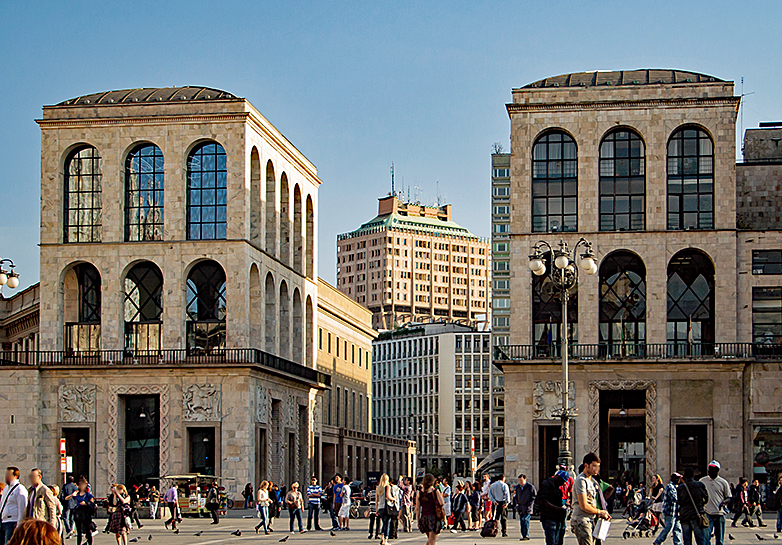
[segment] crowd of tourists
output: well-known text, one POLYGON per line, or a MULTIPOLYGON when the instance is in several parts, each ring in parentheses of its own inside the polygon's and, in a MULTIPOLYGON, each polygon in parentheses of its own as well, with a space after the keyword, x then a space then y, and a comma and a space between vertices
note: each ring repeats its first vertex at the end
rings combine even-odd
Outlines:
MULTIPOLYGON (((573 477, 566 466, 558 466, 554 475, 542 482, 538 490, 522 473, 511 488, 502 474, 492 481, 487 474, 477 481, 437 478, 427 473, 417 485, 409 477, 381 475, 376 486, 362 490, 349 478, 338 473, 323 487, 313 475, 305 489, 297 482, 287 485, 263 480, 255 491, 249 482, 244 489, 245 508, 255 508, 259 521, 255 533, 272 534, 275 521, 287 510, 290 533, 312 531, 350 531, 350 519, 357 514, 356 508, 361 502, 369 521, 369 539, 379 540, 381 545, 398 538, 398 532, 412 532, 414 524, 427 539, 427 545, 434 545, 440 532, 480 532, 483 537, 508 536, 508 512, 519 518, 520 540, 530 540, 530 523, 533 512, 538 514, 547 545, 562 545, 568 520, 579 545, 601 545, 595 528, 599 521, 611 521, 614 509, 623 508, 629 525, 649 523, 638 528, 655 528, 653 545, 661 545, 670 537, 675 545, 712 545, 724 545, 727 518, 732 517, 732 526, 763 527, 763 503, 772 498, 777 506, 776 532, 782 532, 782 475, 774 486, 742 478, 733 486, 720 476, 721 464, 715 460, 707 466, 707 475, 696 482, 693 469, 673 473, 667 483, 654 474, 648 487, 620 479, 612 485, 600 478, 600 458, 589 452, 573 477), (321 526, 321 515, 330 523, 321 526)), ((74 536, 76 545, 91 544, 99 529, 96 525, 97 503, 86 477, 70 478, 62 488, 44 484, 42 470, 35 468, 26 476, 30 486, 22 485, 20 469, 8 466, 4 483, 0 483, 0 545, 58 545, 74 536)), ((143 526, 138 513, 140 506, 148 504, 151 518, 156 518, 159 503, 169 510, 164 526, 177 534, 182 520, 177 485, 169 486, 162 495, 155 487, 113 484, 104 505, 108 515, 104 532, 115 536, 118 545, 126 545, 134 522, 139 530, 143 526)), ((218 524, 221 499, 216 481, 206 490, 205 507, 212 515, 212 524, 218 524)))

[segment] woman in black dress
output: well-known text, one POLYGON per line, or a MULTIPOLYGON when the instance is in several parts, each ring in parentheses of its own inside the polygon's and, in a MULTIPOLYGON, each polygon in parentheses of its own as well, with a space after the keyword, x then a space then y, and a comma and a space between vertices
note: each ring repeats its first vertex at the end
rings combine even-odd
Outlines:
POLYGON ((418 527, 421 532, 427 535, 427 545, 435 545, 437 537, 445 523, 443 510, 444 502, 442 494, 435 487, 435 477, 431 474, 426 474, 423 479, 422 486, 423 490, 418 495, 416 499, 415 511, 418 519, 418 527))

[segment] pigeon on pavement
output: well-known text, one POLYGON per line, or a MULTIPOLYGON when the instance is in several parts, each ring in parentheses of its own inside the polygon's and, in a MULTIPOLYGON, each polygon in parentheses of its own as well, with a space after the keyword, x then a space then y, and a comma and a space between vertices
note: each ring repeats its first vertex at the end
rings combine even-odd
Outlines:
POLYGON ((131 543, 135 543, 139 541, 139 539, 140 538, 136 537, 128 541, 131 543))
POLYGON ((286 536, 278 541, 281 543, 286 543, 290 536, 286 536))
POLYGON ((756 533, 755 535, 758 540, 761 541, 765 540, 765 538, 760 535, 756 533))
POLYGON ((330 532, 330 536, 333 537, 337 536, 336 535, 336 534, 332 529, 330 532))
POLYGON ((203 531, 200 531, 196 533, 195 532, 194 536, 199 537, 203 534, 203 531))
POLYGON ((231 535, 237 536, 238 537, 242 535, 242 533, 240 529, 235 530, 237 531, 231 532, 231 535))
POLYGON ((153 537, 151 534, 148 536, 148 540, 150 541, 154 538, 153 537))
POLYGON ((732 534, 728 534, 729 541, 730 539, 731 541, 735 539, 733 535, 732 537, 732 534))

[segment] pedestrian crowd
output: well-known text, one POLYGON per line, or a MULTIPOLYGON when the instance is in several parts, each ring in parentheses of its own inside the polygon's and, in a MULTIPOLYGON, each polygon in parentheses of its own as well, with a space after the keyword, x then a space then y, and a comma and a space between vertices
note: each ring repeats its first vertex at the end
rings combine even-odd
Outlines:
MULTIPOLYGON (((530 523, 533 513, 539 516, 547 545, 562 545, 568 520, 579 545, 603 545, 596 537, 601 525, 611 521, 614 508, 624 508, 628 527, 653 530, 653 545, 661 545, 670 537, 675 545, 712 545, 724 545, 727 517, 732 516, 731 526, 764 527, 763 503, 774 499, 777 507, 776 532, 782 532, 782 475, 774 487, 742 478, 733 486, 720 476, 721 464, 715 460, 708 465, 705 476, 696 481, 693 467, 672 474, 666 484, 658 474, 653 476, 648 487, 622 479, 612 485, 600 478, 600 458, 592 452, 585 456, 574 479, 564 465, 536 488, 522 473, 511 488, 502 474, 493 480, 485 473, 479 481, 439 478, 427 473, 417 486, 410 477, 381 475, 376 485, 362 489, 348 477, 337 474, 323 487, 314 475, 304 489, 297 481, 289 485, 263 480, 256 489, 249 482, 242 491, 246 508, 255 508, 259 520, 255 533, 272 534, 275 520, 287 509, 290 532, 328 531, 350 531, 350 518, 358 516, 358 505, 364 503, 369 522, 369 539, 378 539, 382 545, 398 538, 398 532, 412 532, 414 521, 419 532, 427 536, 427 545, 435 545, 439 534, 447 530, 453 533, 479 531, 483 537, 508 536, 508 512, 520 520, 520 541, 530 540, 530 523), (325 529, 321 525, 321 512, 330 523, 325 529), (304 510, 308 521, 304 528, 304 510)), ((98 505, 86 476, 70 477, 62 488, 44 484, 42 471, 36 467, 26 476, 30 486, 23 485, 19 468, 7 467, 4 483, 0 483, 0 545, 58 545, 75 536, 76 545, 91 544, 98 530, 94 521, 98 505)), ((103 532, 115 535, 118 545, 126 545, 133 524, 142 529, 138 509, 148 503, 151 519, 157 516, 159 503, 168 507, 168 517, 163 526, 178 534, 181 517, 178 486, 174 483, 161 494, 155 487, 113 484, 104 505, 109 516, 103 532)), ((205 489, 205 509, 212 515, 212 524, 220 523, 221 490, 216 481, 205 489)))

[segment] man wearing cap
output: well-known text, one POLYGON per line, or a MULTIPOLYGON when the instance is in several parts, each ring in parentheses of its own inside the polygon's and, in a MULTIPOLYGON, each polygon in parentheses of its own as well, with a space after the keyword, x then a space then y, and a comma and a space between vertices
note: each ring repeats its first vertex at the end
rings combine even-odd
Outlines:
POLYGON ((682 481, 682 475, 676 472, 670 476, 670 481, 666 487, 664 492, 662 513, 664 518, 664 525, 663 529, 654 541, 653 545, 660 545, 665 541, 669 534, 672 535, 674 545, 682 545, 682 529, 678 514, 678 497, 676 488, 682 481))
POLYGON ((705 507, 705 511, 709 519, 709 523, 708 532, 704 532, 704 545, 710 545, 710 537, 713 533, 715 540, 715 545, 724 545, 725 523, 725 512, 723 507, 732 497, 729 484, 726 480, 719 476, 719 472, 721 467, 718 461, 714 460, 707 466, 707 476, 699 480, 704 484, 708 493, 708 501, 705 507))
POLYGON ((535 503, 545 535, 546 545, 562 545, 565 532, 567 511, 564 506, 560 488, 570 477, 566 470, 558 470, 556 474, 542 483, 535 499, 535 503))

